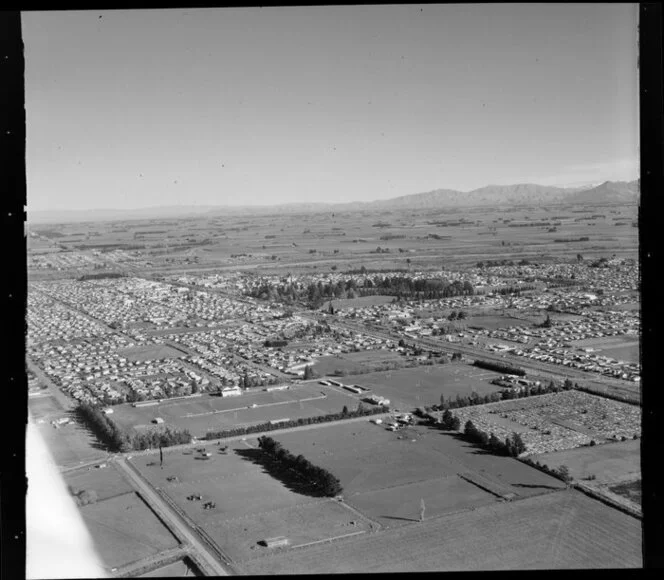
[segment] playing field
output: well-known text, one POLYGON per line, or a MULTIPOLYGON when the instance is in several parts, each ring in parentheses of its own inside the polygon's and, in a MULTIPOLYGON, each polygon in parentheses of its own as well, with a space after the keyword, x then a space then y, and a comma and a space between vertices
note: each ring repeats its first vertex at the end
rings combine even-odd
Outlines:
POLYGON ((248 392, 236 397, 223 397, 204 395, 198 398, 160 403, 152 406, 134 407, 129 404, 114 406, 113 420, 125 428, 145 429, 152 426, 152 420, 158 417, 164 419, 164 425, 188 429, 192 435, 201 437, 211 430, 221 430, 236 426, 260 423, 287 418, 292 419, 322 415, 339 412, 347 405, 349 409, 358 407, 358 400, 342 391, 316 384, 292 386, 289 390, 267 392, 263 391, 248 392))
POLYGON ((531 459, 538 461, 552 468, 557 468, 564 464, 568 467, 571 475, 578 480, 584 479, 589 476, 595 476, 597 483, 606 484, 613 484, 638 478, 641 472, 640 461, 640 448, 641 442, 637 440, 628 440, 628 441, 581 447, 570 450, 532 455, 531 459))
POLYGON ((81 513, 102 560, 108 567, 118 567, 147 557, 178 545, 178 541, 160 521, 139 496, 134 493, 128 493, 82 507, 81 513))
POLYGON ((247 562, 242 568, 247 574, 302 574, 442 571, 601 568, 636 568, 642 566, 640 521, 573 490, 568 490, 518 501, 493 504, 469 511, 347 539, 329 545, 315 546, 301 550, 283 553, 247 562))
POLYGON ((119 350, 118 355, 125 358, 130 361, 137 361, 160 360, 186 356, 186 352, 178 350, 168 345, 149 345, 145 346, 138 346, 119 350))
MULTIPOLYGON (((352 377, 352 382, 371 388, 374 393, 386 397, 391 403, 391 407, 409 411, 416 407, 439 404, 441 393, 447 398, 458 395, 470 395, 473 390, 482 395, 496 392, 500 389, 488 381, 498 377, 498 373, 481 369, 462 363, 452 363, 441 365, 424 366, 413 368, 373 373, 352 377)), ((342 377, 341 382, 351 382, 350 377, 347 381, 342 377)))
POLYGON ((349 353, 319 357, 314 366, 315 371, 320 375, 339 376, 342 381, 345 377, 349 382, 355 377, 374 370, 382 364, 405 365, 403 356, 394 351, 377 349, 379 350, 369 350, 353 353, 349 353))
POLYGON ((580 340, 571 342, 573 345, 581 348, 588 347, 594 348, 596 353, 624 362, 638 363, 640 355, 640 345, 638 337, 630 336, 617 336, 615 337, 603 337, 580 340))

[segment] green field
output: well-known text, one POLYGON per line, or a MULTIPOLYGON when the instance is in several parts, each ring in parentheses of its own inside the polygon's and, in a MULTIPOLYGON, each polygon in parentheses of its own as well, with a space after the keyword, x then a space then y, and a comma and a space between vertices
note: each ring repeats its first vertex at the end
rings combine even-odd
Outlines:
POLYGON ((118 567, 142 559, 178 545, 178 541, 160 521, 139 496, 134 493, 128 493, 82 507, 81 513, 98 551, 105 564, 110 567, 118 567))
POLYGON ((624 442, 609 443, 600 445, 581 447, 565 451, 539 454, 530 456, 533 461, 538 461, 552 468, 557 468, 562 465, 566 465, 575 479, 581 480, 594 475, 598 484, 611 484, 634 479, 640 476, 641 471, 640 458, 640 440, 629 440, 624 442))
POLYGON ((152 427, 151 421, 158 417, 163 418, 166 426, 188 429, 195 436, 204 436, 208 431, 226 429, 240 425, 254 424, 286 418, 293 419, 339 412, 347 405, 349 409, 357 407, 358 401, 349 394, 314 383, 292 386, 289 390, 268 392, 262 391, 250 391, 236 397, 219 397, 206 394, 196 398, 171 402, 167 400, 154 406, 134 407, 129 404, 115 406, 112 419, 125 428, 145 429, 152 427))
POLYGON ((51 454, 56 465, 60 467, 72 467, 82 463, 102 459, 107 456, 107 452, 101 447, 96 438, 88 429, 77 423, 73 423, 56 428, 49 423, 37 424, 39 431, 51 454))
POLYGON ((315 499, 292 490, 266 472, 260 463, 251 457, 261 452, 246 443, 240 442, 230 446, 227 454, 215 453, 215 446, 207 447, 213 454, 209 460, 198 459, 196 455, 173 451, 165 453, 163 470, 152 456, 136 456, 131 461, 150 482, 164 490, 194 522, 201 526, 233 561, 241 561, 259 556, 266 551, 258 543, 269 537, 287 536, 292 546, 325 539, 367 529, 367 525, 350 510, 329 499, 315 499), (202 504, 207 501, 216 502, 216 509, 204 511, 202 504), (191 501, 186 498, 193 494, 202 494, 203 501, 191 501), (167 481, 170 476, 176 476, 178 481, 167 481))
POLYGON ((139 346, 118 350, 117 355, 123 357, 130 361, 137 361, 160 360, 174 358, 178 358, 186 356, 186 352, 179 350, 167 345, 149 345, 145 346, 139 346))
POLYGON ((70 488, 75 488, 80 491, 84 490, 95 491, 99 501, 101 501, 133 491, 131 486, 114 466, 114 464, 110 463, 105 468, 87 467, 66 473, 64 477, 67 484, 70 488))
POLYGON ((458 395, 470 395, 473 390, 482 395, 499 391, 498 387, 489 383, 492 378, 498 377, 499 373, 480 369, 461 363, 450 363, 450 364, 426 366, 367 374, 358 376, 340 378, 343 383, 355 383, 372 388, 373 392, 390 400, 391 407, 406 410, 421 406, 439 405, 441 393, 447 398, 458 395))
POLYGON ((323 546, 315 546, 297 551, 280 553, 247 562, 242 568, 246 574, 303 574, 495 570, 601 568, 639 568, 643 563, 641 548, 642 542, 640 521, 573 490, 569 490, 518 501, 492 504, 475 510, 393 528, 376 534, 363 535, 323 546))

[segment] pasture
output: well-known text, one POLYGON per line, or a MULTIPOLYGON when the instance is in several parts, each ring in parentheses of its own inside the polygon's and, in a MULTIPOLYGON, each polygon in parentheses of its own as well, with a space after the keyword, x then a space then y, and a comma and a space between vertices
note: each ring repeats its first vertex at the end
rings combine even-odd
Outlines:
POLYGON ((132 487, 115 467, 113 463, 108 463, 106 468, 87 467, 66 473, 64 476, 65 481, 70 489, 95 491, 99 501, 101 501, 133 491, 132 487))
POLYGON ((102 561, 109 567, 118 567, 142 559, 178 545, 178 541, 136 493, 127 493, 81 507, 80 512, 91 535, 102 561))
POLYGON ((488 381, 501 375, 494 372, 477 368, 463 363, 452 363, 448 364, 425 366, 366 374, 361 376, 352 377, 352 382, 371 388, 373 392, 390 400, 392 408, 407 410, 417 407, 439 404, 441 393, 447 398, 458 395, 470 395, 473 390, 482 395, 496 392, 500 389, 488 381))
POLYGON ((105 458, 107 454, 105 450, 101 448, 95 436, 85 426, 73 421, 69 424, 61 426, 56 428, 49 423, 36 424, 40 433, 57 466, 63 468, 73 467, 78 464, 105 458))
POLYGON ((629 480, 633 480, 640 477, 641 470, 640 463, 640 447, 641 443, 638 439, 622 442, 609 443, 601 445, 589 446, 562 451, 538 454, 531 456, 532 459, 555 469, 563 465, 568 466, 571 475, 578 481, 594 475, 598 484, 614 484, 629 480))
POLYGON ((113 420, 123 427, 140 429, 151 428, 153 419, 159 417, 164 419, 164 425, 189 430, 193 436, 204 436, 208 431, 224 429, 286 418, 293 419, 327 414, 341 411, 345 405, 350 409, 357 407, 358 401, 350 395, 334 389, 313 383, 305 385, 292 385, 288 390, 267 392, 258 390, 246 392, 239 396, 231 397, 222 397, 205 394, 200 397, 177 401, 165 401, 156 405, 141 407, 133 407, 129 404, 114 406, 113 420))
POLYGON ((326 469, 340 479, 347 502, 388 527, 418 517, 420 500, 424 498, 428 514, 435 515, 496 501, 496 496, 463 479, 458 479, 457 475, 479 476, 502 494, 512 493, 519 497, 526 497, 565 488, 561 482, 514 459, 487 453, 451 434, 422 426, 412 427, 392 433, 380 425, 374 425, 368 421, 347 425, 327 425, 307 433, 293 432, 273 435, 283 446, 294 454, 302 454, 313 463, 326 469))
POLYGON ((643 565, 641 549, 642 543, 640 521, 573 490, 569 490, 513 502, 496 503, 470 511, 445 516, 339 541, 329 545, 314 546, 296 551, 280 553, 247 562, 241 567, 246 574, 300 574, 402 572, 539 569, 637 568, 643 565))
POLYGON ((316 498, 298 493, 295 482, 284 483, 276 479, 266 471, 258 455, 263 453, 244 442, 238 442, 231 445, 226 454, 215 453, 215 446, 206 448, 214 454, 206 461, 193 454, 171 451, 165 453, 163 470, 153 456, 136 456, 131 461, 150 482, 165 491, 196 524, 200 525, 233 561, 241 561, 261 555, 266 550, 257 543, 269 537, 288 536, 291 547, 369 529, 365 521, 354 513, 333 500, 316 498), (211 510, 204 510, 202 504, 212 500, 217 506, 211 510), (193 494, 201 494, 203 499, 199 501, 187 500, 193 494), (178 479, 169 481, 170 476, 178 479))

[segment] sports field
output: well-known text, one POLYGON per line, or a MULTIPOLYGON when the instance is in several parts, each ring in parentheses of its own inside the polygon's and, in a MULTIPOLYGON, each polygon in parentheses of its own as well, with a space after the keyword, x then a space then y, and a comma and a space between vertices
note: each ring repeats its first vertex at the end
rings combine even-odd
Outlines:
POLYGON ((473 510, 343 540, 324 546, 314 546, 301 550, 276 554, 247 562, 241 567, 246 574, 302 574, 442 571, 598 568, 636 568, 642 566, 640 521, 573 490, 568 490, 514 502, 496 503, 473 510))
POLYGON ((346 406, 351 409, 357 408, 358 400, 336 389, 312 383, 305 385, 296 385, 287 390, 270 392, 262 391, 249 392, 233 397, 222 397, 205 394, 198 398, 176 401, 165 401, 156 405, 141 407, 133 407, 129 404, 114 406, 113 420, 125 428, 145 429, 152 426, 152 420, 158 417, 164 419, 165 425, 188 429, 193 436, 204 436, 209 430, 216 430, 286 418, 293 419, 339 412, 346 406))
POLYGON ((638 363, 640 355, 640 345, 638 337, 630 336, 617 336, 615 337, 603 337, 580 340, 571 342, 573 345, 579 347, 589 347, 594 348, 596 353, 624 362, 638 363))
MULTIPOLYGON (((450 363, 450 364, 426 366, 373 373, 352 377, 352 382, 371 388, 373 392, 390 400, 391 407, 406 410, 440 403, 441 393, 447 398, 458 395, 470 395, 473 390, 482 395, 496 392, 500 389, 495 385, 490 384, 490 380, 499 376, 499 373, 481 369, 462 363, 450 363)), ((341 382, 351 382, 342 377, 341 382)))
POLYGON ((125 358, 130 361, 137 361, 160 360, 186 356, 186 352, 178 350, 168 345, 147 345, 145 346, 137 346, 125 349, 118 350, 118 355, 125 358))
POLYGON ((640 440, 628 440, 628 441, 581 447, 564 451, 539 454, 531 456, 532 460, 545 464, 552 468, 557 468, 564 464, 568 467, 571 475, 578 480, 584 479, 590 476, 595 476, 597 484, 615 484, 621 482, 640 478, 641 469, 640 464, 640 440))
POLYGON ((404 365, 404 358, 395 351, 377 349, 336 355, 323 356, 318 358, 314 366, 314 370, 320 375, 339 376, 343 379, 345 374, 349 381, 354 377, 375 370, 379 365, 387 363, 400 365, 404 365))
POLYGON ((142 559, 178 545, 178 541, 160 521, 139 496, 134 493, 128 493, 82 507, 81 513, 101 558, 108 567, 118 567, 142 559))

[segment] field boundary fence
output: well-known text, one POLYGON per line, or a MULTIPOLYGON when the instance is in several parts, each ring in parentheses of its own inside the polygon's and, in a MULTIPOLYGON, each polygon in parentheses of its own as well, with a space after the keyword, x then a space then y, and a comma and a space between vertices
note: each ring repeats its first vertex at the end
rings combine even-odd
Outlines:
POLYGON ((583 483, 578 482, 572 486, 586 495, 622 512, 627 514, 640 520, 643 518, 642 511, 613 499, 583 483))

